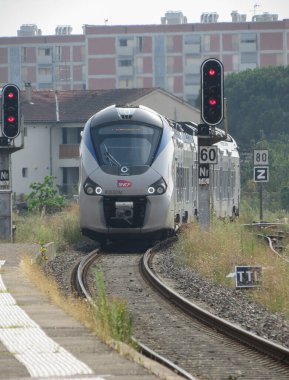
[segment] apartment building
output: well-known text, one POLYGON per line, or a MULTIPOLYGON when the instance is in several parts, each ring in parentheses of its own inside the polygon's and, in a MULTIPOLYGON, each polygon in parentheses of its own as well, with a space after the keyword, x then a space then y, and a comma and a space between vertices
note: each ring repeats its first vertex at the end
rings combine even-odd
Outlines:
POLYGON ((248 23, 245 15, 241 15, 236 11, 232 11, 232 22, 218 22, 218 15, 214 13, 206 13, 201 16, 200 23, 188 23, 182 12, 167 12, 158 25, 84 25, 82 35, 73 35, 71 26, 58 26, 55 31, 55 35, 42 36, 40 31, 36 25, 23 25, 18 32, 18 36, 0 38, 0 86, 9 83, 15 83, 22 89, 26 83, 30 83, 34 89, 71 90, 89 90, 131 88, 142 88, 159 87, 193 104, 198 94, 200 85, 200 68, 202 61, 209 57, 219 58, 224 64, 225 74, 259 67, 287 65, 289 61, 289 20, 278 20, 278 15, 270 14, 256 15, 248 23))

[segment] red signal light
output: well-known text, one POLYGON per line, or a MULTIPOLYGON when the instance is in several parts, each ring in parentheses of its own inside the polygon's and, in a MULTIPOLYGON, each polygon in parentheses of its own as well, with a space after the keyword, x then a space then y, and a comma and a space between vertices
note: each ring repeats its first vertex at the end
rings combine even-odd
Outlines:
POLYGON ((9 116, 7 119, 9 123, 13 123, 15 121, 15 117, 13 116, 9 116))
POLYGON ((3 121, 1 126, 2 134, 5 138, 12 139, 16 138, 20 132, 21 123, 20 106, 20 90, 16 85, 12 84, 8 84, 2 88, 2 115, 3 121))
POLYGON ((223 92, 223 64, 218 60, 214 58, 209 58, 204 61, 201 66, 201 117, 204 123, 213 126, 218 124, 222 122, 223 118, 223 92))

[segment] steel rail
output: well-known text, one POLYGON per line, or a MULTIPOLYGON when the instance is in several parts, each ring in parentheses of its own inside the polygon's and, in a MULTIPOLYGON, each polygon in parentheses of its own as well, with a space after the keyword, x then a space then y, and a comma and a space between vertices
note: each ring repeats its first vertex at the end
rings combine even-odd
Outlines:
POLYGON ((203 323, 213 328, 235 340, 237 340, 243 344, 260 352, 272 358, 277 361, 287 365, 289 365, 289 349, 251 333, 237 326, 216 316, 194 304, 183 297, 168 286, 164 284, 154 272, 152 268, 152 257, 157 252, 150 249, 144 255, 141 264, 143 273, 151 285, 159 291, 164 296, 190 316, 199 320, 203 323))
MULTIPOLYGON (((78 294, 85 297, 92 306, 95 306, 95 304, 88 289, 87 282, 85 278, 89 267, 99 253, 99 249, 96 249, 89 254, 83 258, 77 266, 75 273, 73 275, 73 279, 74 287, 78 294)), ((145 356, 159 363, 173 371, 177 374, 189 380, 195 380, 197 379, 185 370, 166 358, 160 355, 133 337, 131 337, 132 342, 136 345, 141 353, 145 356)))

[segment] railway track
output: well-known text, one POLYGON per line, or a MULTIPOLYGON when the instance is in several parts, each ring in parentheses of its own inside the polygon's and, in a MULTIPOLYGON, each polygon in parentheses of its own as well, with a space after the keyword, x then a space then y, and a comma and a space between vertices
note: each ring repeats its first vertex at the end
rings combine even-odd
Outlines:
POLYGON ((153 269, 153 257, 157 252, 150 250, 145 253, 141 252, 126 253, 125 248, 121 254, 116 248, 109 251, 99 253, 95 262, 96 251, 90 255, 81 263, 78 276, 82 282, 89 299, 93 300, 96 295, 95 289, 91 282, 92 278, 92 268, 98 267, 104 274, 106 281, 107 293, 128 300, 128 307, 134 319, 134 337, 144 353, 168 366, 184 377, 193 379, 195 375, 199 379, 236 379, 240 378, 261 379, 289 379, 289 350, 283 347, 259 338, 204 311, 181 297, 162 283, 153 269), (148 282, 157 288, 161 295, 148 286, 148 282))

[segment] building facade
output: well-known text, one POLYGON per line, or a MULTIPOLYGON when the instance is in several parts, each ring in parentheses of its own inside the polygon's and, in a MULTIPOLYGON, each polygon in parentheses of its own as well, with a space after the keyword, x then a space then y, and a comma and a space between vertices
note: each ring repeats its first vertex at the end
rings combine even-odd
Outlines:
POLYGON ((225 74, 260 67, 289 65, 289 20, 278 21, 278 15, 253 16, 253 21, 247 22, 245 15, 240 15, 235 10, 232 14, 232 22, 219 22, 216 14, 203 14, 200 23, 187 23, 187 19, 179 12, 168 12, 158 25, 124 25, 116 26, 104 25, 100 26, 84 25, 82 35, 73 35, 70 26, 57 27, 54 35, 42 36, 36 25, 23 26, 16 37, 0 37, 0 86, 9 83, 15 83, 22 89, 26 83, 30 83, 34 89, 71 90, 95 89, 144 88, 159 87, 193 104, 199 92, 201 63, 208 57, 219 58, 224 63, 225 74))

